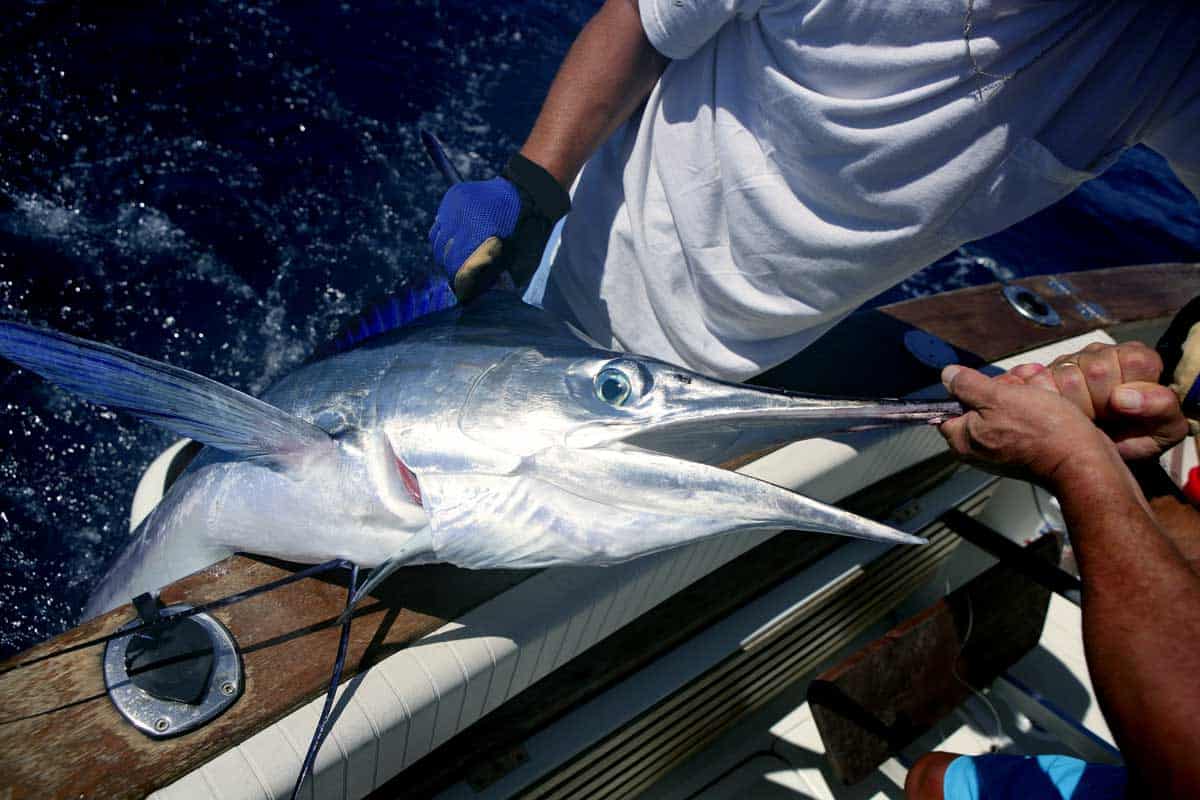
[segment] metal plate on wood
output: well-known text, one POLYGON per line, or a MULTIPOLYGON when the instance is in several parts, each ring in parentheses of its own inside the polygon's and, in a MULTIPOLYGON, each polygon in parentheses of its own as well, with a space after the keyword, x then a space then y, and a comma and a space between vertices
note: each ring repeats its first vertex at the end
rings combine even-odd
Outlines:
POLYGON ((1042 326, 1052 327, 1061 325, 1061 319, 1058 313, 1037 293, 1027 287, 1009 284, 1002 289, 1004 297, 1012 308, 1020 315, 1042 326))
MULTIPOLYGON (((212 665, 207 684, 196 703, 181 702, 156 696, 135 684, 127 669, 127 657, 132 636, 120 637, 107 642, 104 659, 104 677, 109 696, 120 713, 137 728, 148 736, 158 739, 174 736, 196 729, 218 716, 240 697, 243 687, 243 671, 235 641, 227 629, 212 617, 202 612, 187 619, 202 627, 211 642, 211 654, 197 657, 211 657, 212 665)), ((168 616, 188 610, 192 607, 183 603, 167 606, 163 613, 168 616)), ((134 619, 122 626, 120 630, 126 630, 141 623, 141 619, 134 619)))

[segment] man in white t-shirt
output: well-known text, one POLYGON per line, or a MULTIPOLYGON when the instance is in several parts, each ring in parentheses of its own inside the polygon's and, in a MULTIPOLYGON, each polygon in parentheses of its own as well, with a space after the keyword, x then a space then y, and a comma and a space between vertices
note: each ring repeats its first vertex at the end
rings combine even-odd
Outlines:
POLYGON ((542 303, 570 319, 600 344, 656 357, 724 378, 744 380, 794 355, 864 301, 966 242, 999 231, 1056 201, 1112 164, 1124 149, 1142 141, 1165 156, 1193 194, 1200 188, 1200 7, 1191 2, 978 0, 893 2, 862 0, 608 0, 579 36, 558 73, 530 137, 499 179, 457 185, 445 196, 430 238, 436 259, 448 270, 461 297, 469 298, 507 268, 521 282, 532 274, 554 221, 570 207, 542 303))

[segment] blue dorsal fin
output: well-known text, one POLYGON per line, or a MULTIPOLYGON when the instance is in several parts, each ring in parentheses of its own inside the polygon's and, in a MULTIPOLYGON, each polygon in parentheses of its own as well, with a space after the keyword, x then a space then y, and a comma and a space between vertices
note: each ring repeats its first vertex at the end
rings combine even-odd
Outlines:
POLYGON ((211 379, 110 346, 17 323, 0 321, 0 355, 89 401, 135 414, 174 432, 240 457, 287 465, 333 444, 329 436, 323 430, 278 408, 211 379))
POLYGON ((347 324, 338 335, 318 352, 318 357, 332 355, 353 349, 365 341, 382 334, 402 327, 424 316, 453 307, 457 304, 457 299, 445 278, 438 276, 430 276, 379 302, 374 304, 347 324))

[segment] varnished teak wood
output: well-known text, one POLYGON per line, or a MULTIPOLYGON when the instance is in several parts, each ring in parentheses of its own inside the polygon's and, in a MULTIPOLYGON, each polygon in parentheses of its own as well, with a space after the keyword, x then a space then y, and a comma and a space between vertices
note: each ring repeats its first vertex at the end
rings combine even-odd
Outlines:
MULTIPOLYGON (((86 644, 118 628, 134 614, 127 606, 84 624, 3 664, 0 676, 0 787, 7 787, 13 797, 139 797, 194 768, 321 693, 328 681, 338 637, 337 618, 345 604, 345 584, 314 579, 298 582, 213 613, 230 630, 241 648, 245 672, 245 693, 231 709, 202 730, 155 742, 128 725, 107 699, 101 671, 103 644, 86 644)), ((505 570, 474 573, 442 565, 407 569, 401 594, 393 593, 356 614, 346 672, 351 675, 527 577, 526 573, 505 570)), ((203 603, 287 576, 291 568, 236 555, 174 584, 162 592, 164 603, 203 603)))

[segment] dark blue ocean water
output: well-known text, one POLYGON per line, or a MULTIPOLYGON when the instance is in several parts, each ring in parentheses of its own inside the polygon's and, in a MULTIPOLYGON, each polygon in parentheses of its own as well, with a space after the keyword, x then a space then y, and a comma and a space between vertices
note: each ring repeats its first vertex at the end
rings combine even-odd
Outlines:
MULTIPOLYGON (((263 3, 175 2, 154 4, 7 3, 0 17, 0 317, 46 324, 178 364, 251 392, 259 392, 330 336, 351 313, 428 270, 425 235, 444 187, 425 162, 416 134, 421 125, 439 133, 468 177, 488 177, 523 140, 565 49, 598 3, 562 0, 263 3)), ((72 624, 103 567, 125 541, 129 501, 140 472, 172 438, 152 427, 76 400, 22 371, 0 364, 0 655, 21 649, 72 624)), ((1010 276, 1155 261, 1200 260, 1200 209, 1155 154, 1136 148, 1099 180, 1006 233, 969 245, 883 296, 891 300, 1010 276)))

